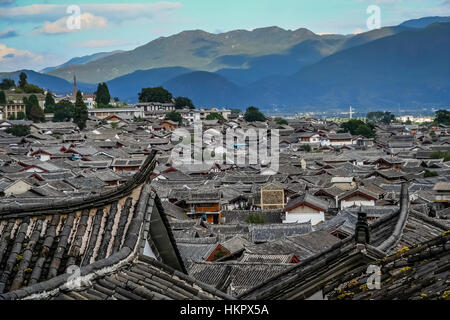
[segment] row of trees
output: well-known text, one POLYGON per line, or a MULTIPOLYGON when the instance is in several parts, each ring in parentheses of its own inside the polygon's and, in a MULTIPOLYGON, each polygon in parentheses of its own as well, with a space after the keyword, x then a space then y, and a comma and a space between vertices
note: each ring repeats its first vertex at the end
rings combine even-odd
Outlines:
POLYGON ((450 111, 446 110, 438 110, 435 114, 435 123, 437 124, 450 125, 450 111))
POLYGON ((196 109, 191 99, 184 97, 178 97, 174 99, 173 95, 167 90, 160 86, 161 87, 142 88, 140 93, 138 94, 139 102, 150 102, 167 103, 171 103, 175 100, 175 109, 186 109, 184 108, 192 109, 196 109))
POLYGON ((70 101, 66 99, 59 101, 57 104, 50 93, 47 94, 45 104, 44 113, 53 113, 53 122, 64 122, 73 121, 82 131, 86 126, 86 122, 88 118, 88 111, 83 99, 81 91, 78 91, 76 97, 75 105, 70 101))
POLYGON ((16 86, 14 80, 10 79, 3 79, 1 83, 0 81, 0 90, 8 90, 15 87, 16 86))
MULTIPOLYGON (((248 107, 244 116, 244 117, 247 122, 264 121, 266 120, 266 117, 261 113, 257 107, 248 107)), ((181 125, 182 121, 182 117, 181 114, 175 111, 167 113, 165 119, 180 123, 181 125)), ((221 122, 225 121, 225 120, 222 115, 222 114, 216 112, 212 112, 204 119, 207 120, 219 120, 219 122, 221 122)), ((287 121, 283 119, 281 119, 285 121, 280 121, 281 124, 287 123, 287 121)))
MULTIPOLYGON (((390 112, 374 111, 376 112, 369 112, 367 115, 367 121, 372 123, 376 123, 389 124, 393 122, 396 122, 396 118, 395 115, 390 112)), ((435 124, 439 124, 450 125, 450 111, 446 110, 442 109, 444 110, 439 110, 435 112, 435 118, 434 122, 435 124)), ((406 124, 411 124, 411 120, 407 120, 406 124)))
POLYGON ((88 117, 88 111, 83 99, 81 91, 77 91, 76 100, 75 105, 66 99, 59 101, 61 102, 56 103, 51 93, 48 91, 45 99, 44 110, 40 107, 38 99, 34 94, 23 98, 23 102, 26 107, 26 113, 18 113, 17 117, 10 117, 9 120, 20 120, 27 119, 36 122, 45 122, 45 114, 52 113, 54 122, 59 122, 72 121, 82 130, 85 128, 88 117))
POLYGON ((19 92, 29 93, 42 94, 45 92, 44 90, 36 85, 28 83, 27 81, 27 77, 26 73, 22 72, 21 72, 19 76, 19 85, 18 89, 16 86, 16 91, 19 92))
POLYGON ((367 121, 374 123, 382 123, 387 125, 396 120, 395 115, 390 112, 374 111, 376 112, 369 112, 367 115, 367 121))
POLYGON ((375 138, 376 134, 375 133, 375 126, 373 123, 369 122, 365 123, 364 121, 355 119, 352 119, 348 121, 341 124, 341 128, 340 133, 344 133, 348 132, 352 134, 353 135, 359 135, 363 136, 367 138, 375 138))

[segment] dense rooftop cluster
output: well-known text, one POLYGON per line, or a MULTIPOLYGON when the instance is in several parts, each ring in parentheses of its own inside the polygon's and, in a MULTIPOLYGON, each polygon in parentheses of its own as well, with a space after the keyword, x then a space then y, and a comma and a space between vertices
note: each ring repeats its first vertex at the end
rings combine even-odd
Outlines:
MULTIPOLYGON (((447 126, 375 125, 375 139, 341 132, 339 124, 316 119, 302 118, 279 124, 275 121, 247 122, 241 117, 203 121, 203 129, 223 133, 228 129, 257 129, 278 130, 280 153, 278 169, 267 163, 253 164, 236 164, 232 161, 209 164, 175 164, 171 152, 178 142, 171 141, 172 132, 181 124, 172 121, 152 118, 135 121, 109 117, 106 122, 91 117, 85 130, 80 131, 70 123, 23 123, 31 127, 31 134, 17 138, 0 130, 0 299, 357 299, 449 299, 450 162, 447 157, 450 150, 450 134, 447 126), (73 265, 81 268, 82 286, 68 288, 66 270, 73 265), (369 266, 378 266, 381 271, 381 289, 367 288, 369 266), (114 130, 108 121, 120 122, 114 130)), ((0 122, 0 129, 14 124, 14 120, 0 122)), ((234 150, 245 152, 245 145, 235 144, 234 150)), ((183 124, 189 132, 195 131, 191 122, 183 124)))

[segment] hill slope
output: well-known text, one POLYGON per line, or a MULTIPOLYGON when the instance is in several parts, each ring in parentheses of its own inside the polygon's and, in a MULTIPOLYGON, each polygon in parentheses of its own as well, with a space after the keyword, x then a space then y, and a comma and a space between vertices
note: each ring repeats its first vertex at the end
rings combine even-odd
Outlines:
POLYGON ((43 73, 47 73, 56 69, 62 68, 71 65, 81 65, 98 60, 102 58, 110 56, 119 53, 124 52, 121 50, 115 50, 117 51, 107 52, 102 52, 80 57, 76 57, 71 59, 65 63, 58 66, 45 68, 39 72, 43 73))
MULTIPOLYGON (((57 77, 49 75, 36 72, 32 70, 21 70, 13 72, 5 73, 0 73, 0 80, 5 78, 12 79, 18 84, 20 72, 24 72, 27 76, 27 82, 39 86, 40 88, 47 89, 55 93, 68 93, 72 92, 73 88, 73 83, 57 77)), ((80 82, 77 82, 78 89, 84 92, 92 92, 97 88, 93 85, 80 82)))
POLYGON ((435 17, 427 17, 416 19, 410 20, 403 22, 400 26, 411 28, 425 28, 434 23, 449 23, 450 21, 450 17, 441 17, 437 16, 435 17))
POLYGON ((220 34, 213 34, 198 30, 182 32, 173 36, 160 38, 133 50, 116 54, 81 65, 72 65, 50 71, 49 74, 63 78, 70 81, 75 73, 80 82, 97 83, 103 81, 108 81, 117 77, 140 70, 169 67, 182 67, 196 70, 211 71, 229 67, 236 67, 216 58, 229 55, 246 55, 257 56, 280 53, 306 40, 317 39, 321 37, 306 29, 301 29, 290 31, 275 27, 256 29, 252 31, 238 30, 220 34))
POLYGON ((124 76, 119 77, 108 82, 107 83, 112 97, 119 97, 121 101, 125 101, 133 103, 137 101, 138 95, 142 88, 159 86, 165 82, 171 79, 187 73, 192 72, 192 70, 179 67, 175 67, 171 68, 162 68, 146 70, 140 70, 124 76))
POLYGON ((172 92, 174 96, 183 96, 190 97, 196 106, 197 107, 228 106, 233 106, 240 105, 242 100, 240 88, 223 77, 217 74, 202 71, 198 71, 179 76, 163 84, 165 88, 172 92))
POLYGON ((250 100, 259 98, 260 103, 266 105, 272 104, 303 108, 324 107, 345 107, 358 105, 366 107, 405 107, 442 106, 450 104, 450 65, 448 57, 450 50, 450 23, 443 24, 432 24, 428 28, 409 30, 340 52, 326 58, 315 64, 304 68, 294 75, 283 79, 276 78, 268 79, 254 84, 247 88, 248 96, 250 100))

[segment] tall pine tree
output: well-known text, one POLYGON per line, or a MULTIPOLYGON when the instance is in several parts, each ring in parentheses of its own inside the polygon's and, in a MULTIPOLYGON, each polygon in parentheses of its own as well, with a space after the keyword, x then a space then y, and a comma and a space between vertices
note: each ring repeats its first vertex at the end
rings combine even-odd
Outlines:
POLYGON ((28 99, 25 97, 23 98, 23 102, 26 106, 26 114, 28 119, 32 119, 30 117, 31 108, 36 107, 40 108, 38 98, 33 94, 29 96, 28 99))
POLYGON ((83 100, 81 91, 78 91, 76 97, 75 108, 74 112, 73 121, 78 126, 80 130, 83 130, 86 126, 86 122, 88 118, 88 111, 86 106, 83 100))
POLYGON ((54 108, 56 104, 54 99, 53 96, 50 91, 48 91, 45 98, 44 111, 46 113, 54 113, 54 108))
POLYGON ((100 107, 109 105, 111 98, 109 91, 109 90, 106 83, 99 83, 97 89, 96 93, 96 98, 95 100, 98 106, 100 106, 100 107))
POLYGON ((5 91, 0 91, 0 104, 6 104, 6 96, 4 92, 5 91))
POLYGON ((21 72, 19 76, 19 86, 20 88, 24 88, 27 84, 27 75, 23 72, 21 72))

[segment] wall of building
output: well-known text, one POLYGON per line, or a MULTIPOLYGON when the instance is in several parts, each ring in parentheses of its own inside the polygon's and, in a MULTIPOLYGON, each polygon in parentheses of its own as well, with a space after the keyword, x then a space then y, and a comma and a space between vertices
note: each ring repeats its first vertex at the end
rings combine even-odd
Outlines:
POLYGON ((288 212, 287 214, 286 212, 286 217, 283 223, 305 223, 309 221, 311 221, 311 225, 315 225, 326 220, 323 212, 313 213, 296 213, 288 212))
POLYGON ((5 196, 8 197, 12 195, 15 195, 22 194, 30 190, 31 188, 32 187, 28 184, 22 181, 19 181, 13 185, 9 187, 4 190, 5 196))

